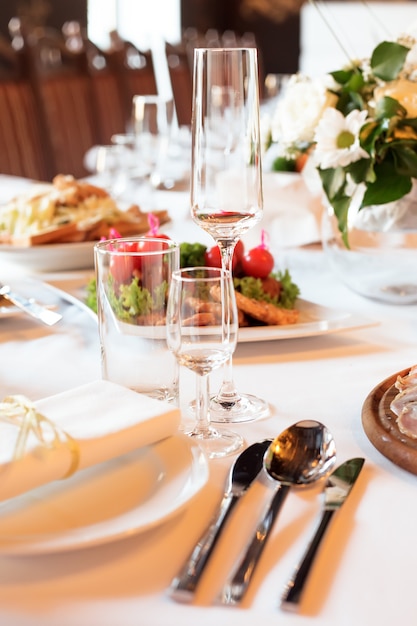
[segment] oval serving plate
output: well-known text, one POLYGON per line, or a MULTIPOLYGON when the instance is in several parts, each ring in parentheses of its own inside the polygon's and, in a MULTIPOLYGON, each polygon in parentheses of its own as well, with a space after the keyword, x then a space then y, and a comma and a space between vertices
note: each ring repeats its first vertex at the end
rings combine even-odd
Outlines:
POLYGON ((89 242, 79 242, 22 247, 3 244, 0 245, 0 260, 18 266, 29 267, 34 271, 45 272, 66 271, 84 269, 89 269, 94 267, 94 247, 95 241, 89 242))
POLYGON ((396 422, 396 415, 390 410, 390 404, 399 391, 393 386, 398 376, 405 376, 411 368, 407 368, 385 379, 371 391, 365 400, 362 410, 362 423, 367 437, 379 452, 398 466, 412 473, 417 475, 417 439, 413 439, 401 433, 396 422))

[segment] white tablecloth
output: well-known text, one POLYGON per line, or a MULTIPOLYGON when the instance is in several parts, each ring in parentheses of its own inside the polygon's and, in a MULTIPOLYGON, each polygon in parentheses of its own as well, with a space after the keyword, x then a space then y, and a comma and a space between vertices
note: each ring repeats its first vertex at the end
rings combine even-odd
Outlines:
MULTIPOLYGON (((362 405, 369 392, 385 378, 417 362, 417 306, 390 306, 355 295, 333 277, 319 248, 285 249, 278 261, 289 268, 305 299, 330 307, 361 314, 379 324, 365 329, 299 339, 239 344, 234 357, 234 372, 237 388, 260 395, 271 404, 273 412, 270 418, 236 427, 249 442, 275 436, 293 422, 304 419, 320 419, 332 432, 336 441, 338 462, 360 455, 367 459, 362 474, 343 510, 335 518, 318 559, 299 615, 284 613, 279 607, 279 597, 317 523, 322 502, 317 491, 291 491, 278 519, 242 608, 216 607, 213 601, 242 544, 255 512, 248 504, 236 513, 212 561, 194 606, 177 604, 167 596, 168 585, 206 525, 221 496, 232 457, 210 462, 210 481, 182 513, 153 530, 101 546, 90 547, 61 554, 0 557, 0 623, 9 626, 124 626, 211 625, 251 626, 261 620, 284 625, 357 626, 413 623, 415 610, 415 531, 417 516, 417 477, 393 464, 376 450, 365 435, 361 422, 362 405)), ((0 320, 0 395, 23 393, 34 400, 98 378, 100 360, 96 322, 83 310, 43 291, 41 295, 56 303, 64 317, 63 322, 49 329, 22 315, 0 320)), ((181 379, 182 405, 193 395, 193 381, 184 374, 181 379)), ((171 233, 197 234, 192 224, 175 220, 171 233)), ((39 276, 35 279, 89 278, 90 271, 83 273, 39 276)), ((2 264, 2 280, 12 279, 13 270, 2 264)), ((187 215, 187 200, 184 196, 182 214, 178 208, 178 218, 187 215)), ((28 284, 20 270, 17 278, 23 286, 28 284)))

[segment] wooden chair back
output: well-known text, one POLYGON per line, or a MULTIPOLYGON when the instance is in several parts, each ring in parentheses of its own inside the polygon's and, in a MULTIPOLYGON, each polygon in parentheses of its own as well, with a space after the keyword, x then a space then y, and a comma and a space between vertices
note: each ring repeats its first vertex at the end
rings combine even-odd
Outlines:
POLYGON ((88 173, 83 164, 85 153, 100 141, 97 119, 94 111, 92 86, 88 75, 86 55, 82 52, 75 52, 68 50, 63 39, 46 36, 41 36, 35 40, 27 41, 21 53, 29 64, 32 85, 39 102, 50 143, 53 157, 53 174, 71 174, 77 178, 83 177, 88 173))
POLYGON ((0 173, 25 177, 35 180, 49 181, 52 171, 52 163, 48 143, 45 139, 45 129, 42 123, 42 117, 27 73, 21 63, 19 56, 8 41, 2 38, 0 44, 0 173))
POLYGON ((179 126, 191 126, 192 104, 192 67, 191 63, 192 54, 188 45, 184 42, 177 45, 166 43, 165 48, 168 67, 177 119, 179 126))
POLYGON ((124 107, 124 113, 126 128, 128 130, 131 123, 132 117, 133 95, 156 95, 158 92, 155 71, 152 54, 150 50, 142 51, 129 42, 119 38, 117 34, 112 33, 112 46, 106 54, 110 68, 113 70, 119 81, 119 89, 123 99, 124 107))
POLYGON ((120 82, 106 52, 102 50, 88 38, 78 21, 65 22, 62 29, 67 48, 73 52, 85 55, 87 72, 91 82, 94 108, 96 113, 99 136, 99 143, 104 144, 110 144, 112 135, 126 132, 126 125, 124 99, 120 86, 120 82))

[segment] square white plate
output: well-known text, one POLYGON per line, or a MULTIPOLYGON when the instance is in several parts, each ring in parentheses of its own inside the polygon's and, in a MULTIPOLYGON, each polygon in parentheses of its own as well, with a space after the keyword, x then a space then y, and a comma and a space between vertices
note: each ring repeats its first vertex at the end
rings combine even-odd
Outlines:
MULTIPOLYGON (((276 326, 262 326, 244 327, 239 329, 239 343, 249 342, 267 341, 308 337, 359 329, 378 325, 378 322, 357 314, 327 307, 302 299, 298 299, 296 305, 300 312, 299 320, 296 324, 276 326)), ((90 315, 97 319, 96 315, 85 303, 86 288, 85 281, 81 283, 79 279, 56 281, 45 283, 64 299, 83 309, 90 315)))

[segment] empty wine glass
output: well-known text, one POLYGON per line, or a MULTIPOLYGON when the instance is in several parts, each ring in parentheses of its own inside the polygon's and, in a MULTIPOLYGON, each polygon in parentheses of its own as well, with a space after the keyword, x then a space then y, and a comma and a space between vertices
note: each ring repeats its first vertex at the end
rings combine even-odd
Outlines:
POLYGON ((151 194, 163 181, 171 138, 174 107, 174 101, 157 95, 135 95, 133 99, 133 125, 135 137, 136 153, 148 175, 149 190, 151 194))
POLYGON ((225 363, 236 347, 238 327, 236 303, 232 293, 233 288, 230 274, 221 268, 197 267, 177 270, 172 273, 167 306, 167 343, 169 348, 177 358, 179 364, 184 366, 196 373, 197 384, 196 389, 195 414, 196 420, 194 428, 186 433, 197 440, 210 458, 225 456, 234 452, 243 446, 243 439, 236 433, 214 428, 210 423, 209 406, 209 375, 212 371, 225 363))
POLYGON ((123 189, 123 198, 127 201, 136 201, 137 197, 140 192, 141 187, 148 184, 149 172, 149 167, 142 163, 138 156, 136 145, 136 137, 134 133, 117 133, 111 136, 111 143, 120 151, 120 158, 122 165, 119 181, 119 187, 123 189))
MULTIPOLYGON (((194 52, 191 187, 191 212, 193 220, 213 237, 220 248, 223 268, 232 273, 232 260, 235 244, 244 234, 261 220, 263 209, 261 170, 261 146, 259 112, 259 95, 257 53, 256 48, 196 48, 194 52)), ((232 375, 232 358, 226 363, 224 381, 216 397, 211 399, 210 410, 213 422, 238 422, 249 421, 269 415, 269 406, 265 401, 251 394, 242 394, 237 392, 232 375)))
POLYGON ((95 148, 92 160, 94 173, 97 177, 97 183, 116 199, 120 198, 124 191, 126 186, 125 177, 123 171, 123 154, 120 146, 112 144, 107 145, 100 145, 95 148))

